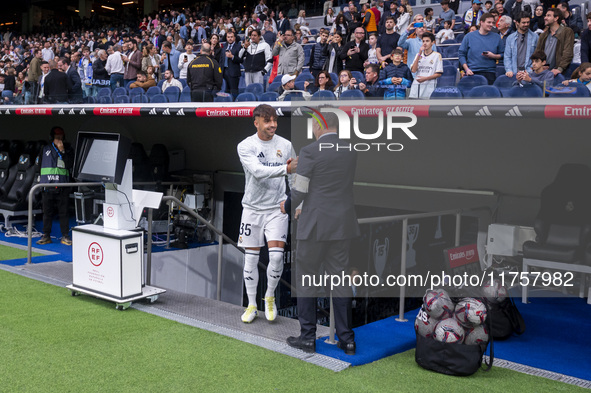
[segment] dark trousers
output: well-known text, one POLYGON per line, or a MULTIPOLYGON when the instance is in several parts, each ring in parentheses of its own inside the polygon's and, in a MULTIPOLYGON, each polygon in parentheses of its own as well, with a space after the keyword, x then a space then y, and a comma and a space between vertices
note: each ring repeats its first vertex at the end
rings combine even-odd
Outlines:
MULTIPOLYGON (((302 339, 315 339, 317 318, 316 313, 316 296, 322 295, 329 296, 331 287, 330 279, 325 292, 316 285, 303 285, 308 283, 303 281, 304 275, 314 276, 318 278, 325 273, 329 275, 335 275, 341 277, 348 264, 350 240, 322 241, 298 240, 297 248, 296 274, 298 317, 300 324, 302 339)), ((350 285, 339 285, 332 289, 336 333, 340 341, 347 343, 354 342, 354 334, 352 327, 351 307, 352 303, 352 291, 350 285)))
POLYGON ((192 90, 191 93, 191 98, 192 102, 213 102, 213 98, 212 91, 208 90, 192 90))
POLYGON ((240 77, 232 77, 225 74, 223 78, 226 82, 226 92, 232 94, 234 100, 236 97, 239 93, 239 81, 240 77))
POLYGON ((61 232, 63 236, 68 235, 69 231, 68 202, 69 194, 69 190, 65 188, 60 188, 56 190, 43 191, 42 195, 43 211, 43 234, 49 236, 51 233, 52 225, 52 221, 56 211, 58 212, 61 232))
POLYGON ((481 75, 485 77, 487 79, 488 85, 493 85, 496 78, 496 73, 494 72, 486 72, 481 71, 477 72, 474 72, 475 75, 481 75))

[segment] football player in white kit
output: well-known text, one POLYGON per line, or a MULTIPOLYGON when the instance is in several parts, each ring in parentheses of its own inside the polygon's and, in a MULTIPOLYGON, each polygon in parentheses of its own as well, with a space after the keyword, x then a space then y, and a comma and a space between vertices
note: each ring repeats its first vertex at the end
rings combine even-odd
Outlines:
POLYGON ((245 192, 242 202, 243 209, 240 228, 238 246, 245 248, 244 278, 249 304, 241 318, 244 323, 251 323, 257 315, 256 293, 259 278, 258 269, 259 254, 266 236, 269 252, 269 263, 267 269, 267 289, 264 297, 265 303, 265 315, 268 321, 276 320, 277 311, 274 292, 283 273, 283 253, 288 233, 288 215, 281 212, 280 203, 287 199, 286 192, 285 176, 296 172, 297 158, 291 142, 275 134, 277 126, 277 114, 271 105, 261 104, 253 112, 254 122, 257 132, 238 144, 237 151, 245 173, 245 192))

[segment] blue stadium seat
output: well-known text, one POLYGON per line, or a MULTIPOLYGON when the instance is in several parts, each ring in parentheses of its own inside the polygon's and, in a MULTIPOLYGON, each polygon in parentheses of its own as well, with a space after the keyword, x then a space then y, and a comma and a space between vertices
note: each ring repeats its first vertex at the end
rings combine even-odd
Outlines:
POLYGON ((157 94, 151 97, 150 98, 150 103, 167 103, 168 101, 165 95, 163 94, 157 94))
POLYGON ((500 64, 497 64, 496 69, 496 78, 497 78, 502 75, 505 75, 506 71, 504 65, 500 64))
POLYGON ((150 99, 154 96, 162 93, 161 88, 156 86, 152 86, 147 90, 146 94, 148 97, 148 99, 150 99))
POLYGON ((130 85, 135 82, 133 80, 128 82, 127 83, 125 86, 125 87, 129 92, 130 88, 130 85))
POLYGON ((570 83, 566 86, 563 85, 554 87, 550 93, 549 91, 549 97, 559 97, 563 98, 578 97, 590 97, 591 93, 586 86, 580 83, 570 83))
POLYGON ((457 86, 464 96, 471 89, 476 86, 488 85, 487 79, 481 75, 473 75, 469 76, 465 76, 458 82, 457 86))
POLYGON ((277 82, 277 77, 276 80, 272 81, 274 82, 270 84, 267 89, 267 92, 277 92, 278 90, 282 85, 280 80, 278 81, 277 82))
POLYGON ((112 95, 113 98, 118 96, 123 95, 127 96, 128 94, 128 92, 126 88, 122 87, 118 87, 114 89, 112 95))
POLYGON ((96 101, 95 97, 91 96, 90 96, 83 98, 83 102, 89 104, 95 104, 96 102, 96 101))
POLYGON ((97 94, 97 98, 104 96, 111 96, 111 89, 108 87, 104 87, 100 89, 99 90, 97 94))
POLYGON ((185 86, 182 91, 182 93, 184 93, 188 92, 190 95, 191 91, 191 90, 189 86, 185 86))
POLYGON ((232 96, 217 96, 217 94, 214 98, 214 102, 233 102, 232 100, 232 96))
POLYGON ((180 94, 180 90, 178 87, 174 86, 169 86, 163 93, 167 98, 168 102, 178 102, 180 94))
POLYGON ((178 79, 181 84, 183 87, 183 89, 188 86, 186 79, 182 79, 180 78, 178 79))
MULTIPOLYGON (((453 58, 458 58, 459 56, 459 49, 460 45, 450 45, 452 46, 448 46, 446 52, 446 56, 443 56, 443 53, 442 56, 442 57, 453 58)), ((441 48, 437 48, 437 49, 439 52, 441 48)))
POLYGON ((553 84, 554 86, 562 84, 562 83, 565 79, 565 77, 561 74, 559 74, 555 76, 553 84))
POLYGON ((502 96, 500 91, 497 87, 493 86, 485 85, 487 86, 478 86, 474 87, 468 91, 465 97, 470 98, 499 98, 502 96))
POLYGON ((98 103, 103 104, 111 104, 112 102, 112 100, 110 96, 103 95, 98 97, 98 103))
POLYGON ((189 91, 188 93, 182 92, 180 95, 178 103, 179 102, 191 102, 191 95, 189 91))
POLYGON ((452 76, 455 78, 457 78, 458 72, 458 68, 454 66, 446 65, 444 65, 443 68, 443 72, 442 76, 452 76))
POLYGON ((510 78, 505 75, 501 75, 496 78, 496 79, 493 85, 499 89, 504 97, 509 95, 508 94, 509 90, 513 87, 513 83, 517 82, 516 81, 516 77, 514 76, 510 78))
POLYGON ((459 34, 455 34, 455 40, 459 43, 461 43, 465 36, 465 33, 457 33, 459 34))
POLYGON ((335 97, 333 92, 329 90, 317 90, 313 95, 311 99, 313 101, 315 101, 336 100, 336 97, 335 97))
POLYGON ((160 80, 157 84, 157 88, 158 87, 161 89, 164 82, 164 79, 160 80))
POLYGON ((295 89, 298 90, 305 90, 305 81, 297 81, 299 82, 295 82, 295 89))
POLYGON ((284 101, 299 101, 303 100, 303 98, 302 93, 297 92, 295 93, 288 94, 284 97, 284 101))
POLYGON ((341 93, 340 97, 338 97, 342 100, 364 100, 365 96, 362 91, 355 89, 351 90, 347 90, 341 93))
POLYGON ((246 87, 245 78, 244 74, 240 76, 238 88, 239 92, 239 93, 243 93, 245 91, 246 87))
POLYGON ((457 76, 442 76, 438 78, 437 79, 437 87, 451 86, 455 86, 457 81, 457 76))
POLYGON ((356 79, 358 83, 361 82, 365 82, 365 78, 363 73, 359 71, 351 71, 352 77, 356 79))
POLYGON ((304 69, 296 78, 295 81, 297 82, 309 80, 313 81, 314 80, 314 76, 311 74, 309 70, 304 69))
POLYGON ((264 92, 264 88, 262 84, 258 83, 253 83, 245 87, 245 92, 253 93, 256 97, 258 97, 264 92))
POLYGON ((260 95, 259 100, 260 101, 277 101, 278 96, 279 96, 277 92, 268 91, 260 95))
POLYGON ((257 100, 256 96, 252 93, 248 92, 243 92, 245 93, 241 93, 237 96, 235 101, 238 102, 253 101, 257 101, 257 100))
POLYGON ((453 86, 447 86, 443 87, 437 87, 432 93, 430 97, 430 99, 440 99, 457 98, 461 98, 463 97, 462 93, 457 87, 453 86))
POLYGON ((144 89, 140 87, 138 87, 131 89, 129 92, 129 96, 132 98, 137 95, 144 95, 145 93, 144 89))
POLYGON ((136 95, 131 98, 131 102, 134 103, 149 103, 149 100, 147 96, 142 94, 143 95, 136 95))
POLYGON ((119 96, 114 96, 114 103, 117 104, 130 103, 130 100, 129 96, 125 95, 117 95, 119 96))
POLYGON ((543 97, 543 93, 542 89, 538 86, 533 84, 521 86, 515 86, 510 89, 507 96, 512 98, 525 97, 543 97))
POLYGON ((330 73, 330 76, 332 81, 335 86, 338 84, 338 75, 335 73, 330 73))

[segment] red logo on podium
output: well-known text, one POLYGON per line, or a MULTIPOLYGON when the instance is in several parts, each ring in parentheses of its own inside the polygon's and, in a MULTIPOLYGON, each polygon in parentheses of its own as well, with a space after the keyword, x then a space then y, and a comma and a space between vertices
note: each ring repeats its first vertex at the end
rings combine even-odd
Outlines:
POLYGON ((102 264, 103 260, 103 251, 101 247, 98 243, 94 242, 92 243, 91 243, 88 249, 88 256, 90 261, 93 265, 98 267, 102 264))
POLYGON ((112 207, 108 207, 107 212, 108 217, 113 217, 114 215, 114 209, 112 207))

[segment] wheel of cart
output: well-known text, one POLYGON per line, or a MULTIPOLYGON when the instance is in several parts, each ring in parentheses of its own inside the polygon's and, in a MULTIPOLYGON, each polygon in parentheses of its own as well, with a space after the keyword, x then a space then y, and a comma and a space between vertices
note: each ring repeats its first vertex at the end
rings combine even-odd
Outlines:
POLYGON ((123 303, 116 303, 116 309, 119 310, 125 310, 129 308, 131 306, 132 302, 127 302, 123 303))

